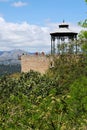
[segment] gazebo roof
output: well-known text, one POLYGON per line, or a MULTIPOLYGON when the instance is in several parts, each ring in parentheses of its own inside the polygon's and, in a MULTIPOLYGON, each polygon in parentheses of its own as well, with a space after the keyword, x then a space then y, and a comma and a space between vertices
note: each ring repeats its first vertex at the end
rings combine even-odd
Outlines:
POLYGON ((60 24, 58 29, 56 29, 58 30, 52 33, 49 34, 52 36, 74 36, 75 34, 75 36, 79 33, 72 31, 73 30, 69 29, 69 25, 64 22, 61 24, 60 24))

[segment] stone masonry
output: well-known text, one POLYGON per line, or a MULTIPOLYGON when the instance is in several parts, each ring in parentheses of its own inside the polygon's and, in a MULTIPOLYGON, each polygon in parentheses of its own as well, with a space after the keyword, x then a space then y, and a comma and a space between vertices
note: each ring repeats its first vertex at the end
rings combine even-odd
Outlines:
POLYGON ((33 70, 39 72, 43 74, 47 71, 50 66, 50 58, 44 55, 22 55, 21 58, 21 71, 23 72, 27 72, 31 70, 33 70))

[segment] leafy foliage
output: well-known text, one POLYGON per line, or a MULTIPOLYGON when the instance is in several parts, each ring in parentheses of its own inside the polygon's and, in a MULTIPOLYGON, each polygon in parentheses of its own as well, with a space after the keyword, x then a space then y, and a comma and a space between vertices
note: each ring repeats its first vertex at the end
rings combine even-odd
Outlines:
POLYGON ((21 73, 18 77, 13 75, 9 76, 4 76, 0 78, 0 126, 0 130, 49 130, 71 130, 75 129, 80 130, 86 130, 87 128, 87 96, 87 59, 85 54, 77 55, 73 55, 69 54, 65 55, 63 54, 58 57, 54 57, 54 67, 50 69, 49 70, 46 74, 42 75, 40 73, 31 71, 27 73, 21 73))
POLYGON ((87 20, 86 18, 83 22, 79 22, 78 24, 83 27, 86 28, 87 28, 87 20))

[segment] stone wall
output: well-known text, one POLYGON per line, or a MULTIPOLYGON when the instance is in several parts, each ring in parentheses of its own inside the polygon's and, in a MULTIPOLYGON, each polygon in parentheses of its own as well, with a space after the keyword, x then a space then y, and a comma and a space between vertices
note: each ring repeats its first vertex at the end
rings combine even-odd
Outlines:
POLYGON ((21 58, 21 71, 23 72, 27 72, 31 70, 37 71, 41 73, 45 73, 48 69, 50 65, 50 58, 44 55, 22 55, 21 58))

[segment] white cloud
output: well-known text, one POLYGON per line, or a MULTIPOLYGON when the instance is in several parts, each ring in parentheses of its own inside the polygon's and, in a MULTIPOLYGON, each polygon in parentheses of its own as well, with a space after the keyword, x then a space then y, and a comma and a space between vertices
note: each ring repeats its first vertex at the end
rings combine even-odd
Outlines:
POLYGON ((83 27, 82 29, 82 27, 77 24, 79 23, 75 24, 69 23, 70 27, 70 29, 74 31, 75 32, 79 33, 80 31, 84 29, 83 27))
POLYGON ((45 27, 41 27, 36 25, 31 25, 26 22, 20 23, 22 24, 15 23, 11 23, 7 22, 2 18, 0 16, 0 50, 6 50, 10 49, 8 50, 17 49, 24 49, 30 51, 43 51, 47 49, 49 50, 50 44, 49 28, 45 27))
POLYGON ((14 2, 12 5, 12 6, 17 7, 27 6, 26 5, 28 4, 26 2, 18 1, 19 2, 14 2))
MULTIPOLYGON (((1 16, 0 19, 0 50, 4 50, 21 49, 26 50, 30 52, 40 51, 44 51, 46 52, 50 51, 50 32, 52 32, 56 30, 57 27, 58 29, 58 23, 50 23, 44 27, 39 26, 35 25, 32 25, 26 22, 20 23, 21 24, 17 23, 12 23, 8 22, 4 19, 1 16)), ((80 30, 79 26, 75 25, 74 24, 73 29, 80 30)))

